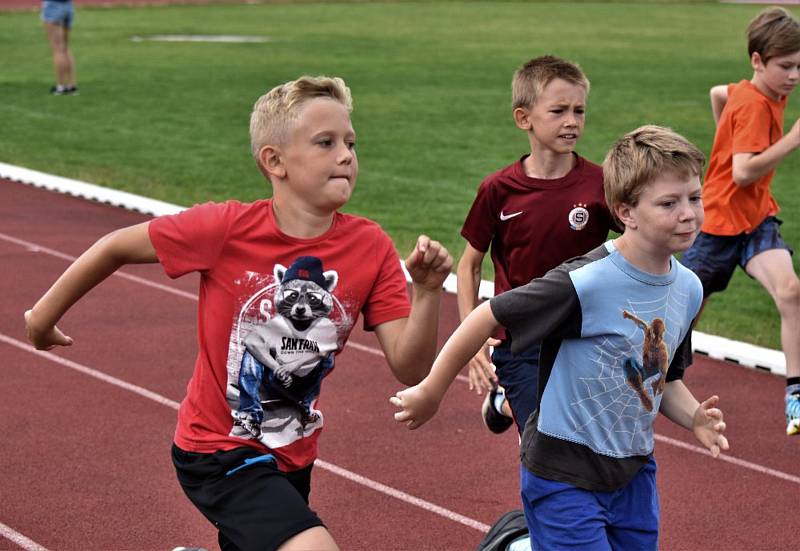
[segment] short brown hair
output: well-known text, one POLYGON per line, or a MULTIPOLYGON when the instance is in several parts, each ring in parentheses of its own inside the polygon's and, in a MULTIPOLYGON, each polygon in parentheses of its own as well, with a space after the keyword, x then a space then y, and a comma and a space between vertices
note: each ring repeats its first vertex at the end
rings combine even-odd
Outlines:
POLYGON ((635 207, 645 187, 664 174, 669 174, 687 178, 701 176, 706 156, 694 145, 685 138, 669 128, 652 125, 646 125, 626 134, 613 144, 603 163, 604 188, 607 205, 618 224, 622 226, 615 213, 616 206, 624 203, 635 207))
POLYGON ((588 95, 590 85, 589 81, 578 65, 564 59, 550 55, 544 55, 530 60, 521 66, 515 73, 512 80, 512 109, 532 107, 544 88, 555 79, 561 79, 576 85, 584 87, 588 95))
POLYGON ((250 124, 251 152, 256 158, 260 149, 267 144, 282 145, 288 137, 291 124, 296 119, 300 106, 311 99, 318 98, 329 98, 339 102, 346 107, 348 111, 352 111, 352 99, 350 90, 341 78, 322 76, 302 76, 295 80, 276 86, 257 100, 251 113, 250 124))
POLYGON ((762 11, 752 20, 747 29, 748 45, 748 53, 752 57, 753 53, 758 52, 763 63, 767 63, 771 58, 793 54, 800 51, 800 21, 785 9, 778 7, 771 7, 762 11))

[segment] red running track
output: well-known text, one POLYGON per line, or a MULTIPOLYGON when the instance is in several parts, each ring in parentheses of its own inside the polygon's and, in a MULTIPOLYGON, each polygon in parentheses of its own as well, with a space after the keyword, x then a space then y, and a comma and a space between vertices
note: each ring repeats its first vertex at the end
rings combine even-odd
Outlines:
MULTIPOLYGON (((169 281, 157 266, 125 267, 124 272, 142 279, 111 278, 81 301, 60 324, 75 340, 75 346, 50 354, 33 351, 25 342, 22 315, 75 257, 106 232, 147 219, 144 215, 0 180, 0 426, 3 436, 0 463, 0 549, 95 550, 167 550, 187 544, 216 548, 215 531, 192 507, 176 483, 168 454, 178 405, 193 367, 197 278, 169 281)), ((480 424, 479 399, 461 382, 452 387, 436 419, 413 433, 394 423, 388 397, 401 387, 391 377, 373 337, 357 328, 321 394, 327 421, 310 501, 344 550, 470 550, 481 540, 483 530, 505 511, 518 507, 517 440, 513 433, 493 436, 480 424)), ((660 418, 657 427, 663 549, 782 549, 794 547, 800 489, 799 440, 784 436, 781 403, 783 380, 770 374, 697 357, 686 381, 700 398, 718 392, 728 423, 732 450, 722 461, 698 452, 691 435, 660 418)), ((457 321, 454 297, 445 298, 441 334, 448 335, 457 321)))

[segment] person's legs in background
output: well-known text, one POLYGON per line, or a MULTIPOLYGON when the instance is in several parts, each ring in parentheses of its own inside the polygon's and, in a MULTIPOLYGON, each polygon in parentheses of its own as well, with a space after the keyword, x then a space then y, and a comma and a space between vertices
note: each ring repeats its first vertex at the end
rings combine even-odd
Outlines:
POLYGON ((43 7, 42 18, 48 41, 51 48, 56 84, 50 91, 56 95, 77 93, 74 58, 69 48, 69 39, 72 20, 72 7, 70 3, 44 2, 43 7))

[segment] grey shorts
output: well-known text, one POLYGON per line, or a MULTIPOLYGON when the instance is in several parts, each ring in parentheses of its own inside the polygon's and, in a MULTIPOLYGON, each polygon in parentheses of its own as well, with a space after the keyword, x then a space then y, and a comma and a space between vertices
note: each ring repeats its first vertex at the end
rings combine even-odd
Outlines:
POLYGON ((680 262, 695 273, 703 284, 704 298, 715 292, 722 291, 726 288, 737 265, 744 269, 749 261, 759 253, 774 249, 785 249, 792 253, 792 249, 785 243, 780 234, 781 220, 772 216, 766 218, 753 232, 730 236, 719 236, 701 232, 690 249, 683 253, 680 262))

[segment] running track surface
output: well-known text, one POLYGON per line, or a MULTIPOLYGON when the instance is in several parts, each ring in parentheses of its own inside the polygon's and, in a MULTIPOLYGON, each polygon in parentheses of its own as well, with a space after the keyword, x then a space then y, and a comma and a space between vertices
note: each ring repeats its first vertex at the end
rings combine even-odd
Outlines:
MULTIPOLYGON (((139 214, 0 180, 0 426, 3 436, 0 463, 0 549, 99 550, 168 550, 180 544, 216 548, 216 532, 191 506, 175 480, 169 454, 177 407, 193 367, 197 277, 168 280, 158 265, 125 267, 124 272, 136 278, 112 277, 82 300, 59 325, 76 340, 74 346, 50 354, 36 352, 25 343, 22 315, 77 255, 110 230, 148 219, 139 214)), ((321 456, 314 473, 311 502, 344 550, 473 550, 487 528, 504 512, 518 507, 517 439, 513 432, 493 436, 482 425, 479 413, 481 399, 468 391, 462 379, 451 388, 436 419, 415 432, 394 423, 388 397, 401 388, 390 375, 373 336, 357 328, 324 386, 321 400, 327 423, 321 441, 321 456)), ((720 394, 733 450, 721 461, 698 451, 691 435, 660 417, 656 427, 662 516, 662 549, 785 549, 796 545, 797 506, 800 501, 799 440, 784 436, 781 403, 784 380, 766 373, 697 357, 685 380, 699 397, 720 394)), ((454 296, 444 297, 441 338, 452 332, 457 320, 454 296)))

